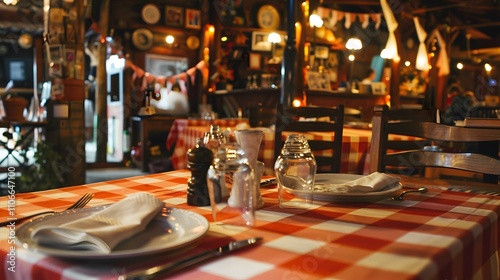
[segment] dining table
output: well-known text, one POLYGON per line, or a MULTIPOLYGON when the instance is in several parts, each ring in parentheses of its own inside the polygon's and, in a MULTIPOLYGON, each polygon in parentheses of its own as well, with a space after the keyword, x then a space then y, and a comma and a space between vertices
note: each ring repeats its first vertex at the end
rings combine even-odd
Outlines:
MULTIPOLYGON (((317 200, 312 207, 298 211, 279 207, 276 185, 260 188, 265 205, 255 212, 256 221, 253 227, 230 225, 213 221, 211 207, 187 205, 187 182, 191 173, 187 170, 176 170, 168 172, 151 174, 108 181, 28 193, 14 193, 0 198, 0 218, 23 216, 46 210, 61 210, 70 205, 85 193, 92 192, 95 196, 81 212, 118 202, 133 194, 145 192, 161 200, 166 206, 199 216, 207 221, 208 226, 205 233, 176 247, 169 248, 167 244, 157 244, 165 250, 148 252, 140 249, 150 240, 142 240, 131 249, 132 253, 108 257, 104 254, 98 258, 57 257, 20 239, 17 234, 28 232, 41 220, 58 217, 54 214, 23 223, 13 221, 13 225, 0 228, 0 258, 3 268, 0 274, 0 279, 66 279, 118 279, 124 273, 174 261, 216 248, 230 241, 256 237, 263 238, 259 244, 165 275, 161 279, 499 279, 499 271, 500 197, 474 191, 459 191, 447 182, 401 177, 402 189, 390 195, 367 201, 317 200), (402 190, 409 190, 426 186, 429 192, 407 194, 402 201, 390 199, 402 190)), ((172 241, 188 232, 180 219, 162 234, 172 235, 172 241)))
MULTIPOLYGON (((369 159, 370 161, 369 149, 371 141, 371 128, 367 127, 359 128, 346 125, 343 129, 341 163, 341 172, 352 174, 369 174, 369 159)), ((190 121, 183 119, 175 120, 172 126, 166 142, 167 149, 171 150, 175 144, 175 148, 170 159, 175 170, 183 169, 187 169, 187 154, 188 150, 195 147, 197 138, 203 138, 205 132, 210 131, 210 122, 202 122, 190 121)), ((234 119, 231 123, 227 122, 219 122, 221 130, 226 131, 233 132, 238 129, 250 129, 263 131, 263 137, 259 151, 258 160, 264 162, 265 166, 264 174, 269 175, 274 175, 274 163, 275 157, 274 153, 275 133, 273 127, 250 127, 247 122, 236 122, 234 119)), ((324 132, 305 132, 304 134, 308 140, 329 140, 333 139, 333 134, 324 132)), ((414 137, 398 135, 389 135, 390 140, 410 140, 415 139, 414 137)), ((332 154, 332 150, 327 150, 321 153, 324 155, 332 154)), ((289 135, 285 131, 284 136, 289 135)))

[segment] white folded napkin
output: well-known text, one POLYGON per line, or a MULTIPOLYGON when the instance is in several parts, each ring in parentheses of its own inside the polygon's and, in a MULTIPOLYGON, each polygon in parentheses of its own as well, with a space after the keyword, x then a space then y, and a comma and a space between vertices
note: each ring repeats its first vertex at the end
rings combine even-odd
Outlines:
POLYGON ((39 244, 48 246, 73 250, 79 250, 96 251, 105 253, 109 253, 122 241, 144 230, 148 224, 161 210, 164 205, 163 202, 152 195, 145 193, 138 193, 129 196, 118 202, 104 209, 89 216, 57 226, 46 226, 40 227, 33 231, 31 235, 32 240, 39 244))
POLYGON ((397 177, 392 176, 379 172, 375 172, 368 175, 349 182, 343 183, 343 185, 349 187, 349 192, 368 192, 379 191, 386 187, 395 184, 401 180, 397 177))
POLYGON ((315 191, 325 192, 346 193, 350 193, 361 192, 363 193, 380 191, 386 187, 395 184, 401 180, 397 177, 392 176, 379 172, 375 172, 370 174, 351 181, 346 182, 338 184, 332 184, 317 186, 315 186, 315 191))

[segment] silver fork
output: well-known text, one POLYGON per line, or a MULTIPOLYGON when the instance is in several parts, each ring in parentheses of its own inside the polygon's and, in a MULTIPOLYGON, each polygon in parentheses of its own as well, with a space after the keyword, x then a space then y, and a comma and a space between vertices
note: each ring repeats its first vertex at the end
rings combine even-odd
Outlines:
MULTIPOLYGON (((9 225, 14 225, 18 223, 26 220, 40 215, 53 214, 57 212, 52 210, 50 211, 46 211, 37 213, 19 218, 10 219, 10 220, 3 222, 0 223, 0 227, 6 226, 9 225)), ((63 211, 82 208, 93 198, 94 194, 92 193, 85 193, 82 197, 70 206, 64 210, 63 211)))

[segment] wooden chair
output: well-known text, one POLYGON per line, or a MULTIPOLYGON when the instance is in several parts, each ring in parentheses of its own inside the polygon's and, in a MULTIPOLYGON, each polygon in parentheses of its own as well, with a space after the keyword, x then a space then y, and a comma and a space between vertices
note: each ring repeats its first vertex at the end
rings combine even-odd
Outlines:
POLYGON ((341 161, 344 109, 344 105, 339 105, 335 108, 331 107, 300 107, 283 109, 282 105, 278 105, 276 119, 274 154, 275 161, 280 153, 285 139, 284 132, 304 133, 313 132, 325 132, 331 134, 333 140, 307 140, 315 157, 318 168, 317 172, 322 173, 328 172, 333 173, 339 173, 341 161), (327 150, 331 150, 334 156, 323 156, 318 153, 327 150))
POLYGON ((500 173, 499 144, 500 138, 500 128, 478 128, 450 126, 434 122, 436 114, 435 110, 419 110, 405 119, 403 114, 396 122, 398 110, 389 110, 387 106, 376 107, 372 123, 372 139, 370 151, 370 171, 386 172, 388 166, 405 167, 411 169, 423 167, 439 167, 474 172, 483 174, 483 181, 497 184, 500 173), (422 140, 404 142, 413 142, 414 148, 409 150, 407 146, 395 145, 388 140, 388 134, 395 134, 415 137, 422 140), (436 144, 443 144, 447 147, 437 147, 436 144), (476 151, 470 148, 476 143, 476 151), (398 150, 398 152, 389 152, 389 150, 398 150))
POLYGON ((500 107, 499 107, 479 106, 478 107, 474 107, 469 111, 467 115, 468 117, 485 118, 500 118, 500 107))
POLYGON ((253 127, 269 127, 275 123, 276 113, 276 107, 264 107, 262 103, 260 103, 256 106, 252 106, 245 108, 245 116, 248 117, 250 126, 253 127))

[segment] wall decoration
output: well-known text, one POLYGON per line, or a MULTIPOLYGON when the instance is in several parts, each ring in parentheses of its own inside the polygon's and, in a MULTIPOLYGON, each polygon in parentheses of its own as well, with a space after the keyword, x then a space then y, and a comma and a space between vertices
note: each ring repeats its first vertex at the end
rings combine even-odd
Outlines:
POLYGON ((315 58, 320 59, 328 59, 329 51, 328 47, 324 46, 316 46, 315 49, 315 58))
POLYGON ((385 95, 386 93, 386 85, 382 82, 373 82, 371 85, 372 93, 378 95, 385 95))
POLYGON ((314 90, 331 90, 330 76, 325 73, 324 73, 309 71, 307 74, 307 80, 309 89, 314 90))
POLYGON ((169 77, 178 74, 187 70, 188 68, 188 59, 185 57, 177 57, 160 55, 152 54, 146 54, 145 61, 145 70, 150 73, 156 76, 164 76, 169 77))
POLYGON ((194 36, 189 36, 186 40, 186 44, 189 49, 193 50, 197 49, 200 45, 200 41, 198 37, 194 36))
POLYGON ((185 22, 186 22, 185 27, 188 28, 200 29, 201 27, 201 17, 200 12, 199 10, 191 9, 186 9, 186 13, 185 22))
POLYGON ((213 2, 217 15, 221 20, 222 24, 226 26, 241 26, 246 24, 245 15, 243 4, 243 1, 225 0, 218 0, 213 2))
POLYGON ((64 28, 65 26, 65 39, 66 43, 75 43, 76 41, 76 25, 77 27, 76 21, 66 18, 64 28))
POLYGON ((277 10, 273 6, 269 5, 264 5, 259 8, 257 15, 257 22, 259 26, 260 27, 264 29, 274 30, 278 28, 280 24, 280 16, 277 10))
POLYGON ((254 69, 257 70, 261 69, 261 55, 257 53, 250 53, 249 56, 249 60, 248 64, 250 69, 254 69))
POLYGON ((62 62, 64 58, 63 45, 59 44, 53 45, 46 44, 47 49, 46 50, 47 60, 49 64, 58 62, 62 62))
POLYGON ((170 6, 166 6, 165 11, 165 21, 166 25, 173 26, 177 26, 182 27, 184 24, 184 9, 180 7, 170 6))
POLYGON ((156 5, 152 4, 146 4, 142 9, 141 14, 142 18, 145 23, 150 24, 152 25, 157 23, 160 19, 161 15, 161 13, 159 9, 156 5))
POLYGON ((153 41, 154 37, 153 33, 149 30, 144 28, 140 28, 136 30, 135 30, 132 35, 132 42, 134 46, 138 49, 143 51, 148 50, 153 46, 153 41))
POLYGON ((75 68, 74 70, 75 64, 75 49, 69 48, 65 48, 65 69, 64 76, 68 78, 75 78, 75 68))
POLYGON ((272 47, 272 43, 268 41, 268 37, 269 33, 265 32, 255 31, 256 32, 252 32, 252 45, 251 49, 255 51, 271 51, 272 47))

